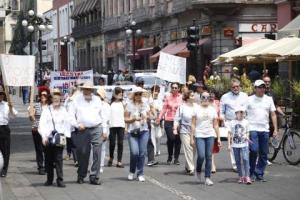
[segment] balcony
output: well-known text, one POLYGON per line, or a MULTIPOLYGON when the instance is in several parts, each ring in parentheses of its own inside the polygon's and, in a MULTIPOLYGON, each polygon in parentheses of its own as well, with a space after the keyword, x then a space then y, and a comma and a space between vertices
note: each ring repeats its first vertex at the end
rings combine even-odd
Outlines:
POLYGON ((102 27, 101 20, 97 20, 90 23, 89 24, 77 25, 73 28, 73 33, 72 33, 74 38, 77 39, 100 34, 102 32, 101 25, 102 27))
POLYGON ((201 4, 206 4, 206 5, 210 4, 214 5, 212 4, 269 4, 274 3, 274 0, 188 0, 190 1, 192 5, 201 4))

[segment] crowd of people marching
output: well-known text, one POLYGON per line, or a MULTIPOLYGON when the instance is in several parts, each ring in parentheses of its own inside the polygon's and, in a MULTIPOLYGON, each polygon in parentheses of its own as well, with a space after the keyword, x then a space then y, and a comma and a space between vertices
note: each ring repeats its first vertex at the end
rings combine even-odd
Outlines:
MULTIPOLYGON (((226 127, 228 131, 228 147, 232 168, 238 172, 238 183, 250 184, 254 181, 265 181, 264 172, 267 165, 268 141, 271 134, 275 138, 278 133, 276 110, 280 108, 275 106, 270 89, 270 78, 265 76, 262 80, 255 80, 254 85, 254 93, 250 96, 241 91, 240 81, 236 79, 231 79, 231 89, 218 100, 218 95, 212 91, 208 91, 202 83, 189 82, 183 86, 178 83, 170 83, 170 90, 164 97, 160 98, 160 85, 154 85, 149 92, 143 88, 143 79, 138 79, 134 88, 125 96, 122 88, 116 87, 113 92, 112 99, 108 100, 104 88, 100 87, 95 91, 95 87, 89 82, 78 84, 70 90, 68 98, 62 103, 63 93, 58 89, 49 90, 46 86, 39 88, 37 101, 33 107, 29 107, 29 116, 32 123, 32 132, 39 175, 47 175, 45 186, 53 185, 55 168, 57 174, 56 181, 58 187, 65 187, 63 175, 63 155, 66 136, 67 156, 72 157, 77 168, 77 183, 82 184, 88 175, 90 184, 101 185, 100 176, 103 171, 107 144, 109 158, 107 164, 108 168, 114 165, 119 168, 124 168, 123 161, 123 143, 126 133, 130 151, 130 161, 128 180, 145 181, 144 170, 146 155, 148 159, 147 165, 151 166, 159 164, 155 159, 161 152, 161 137, 165 134, 167 138, 167 148, 168 156, 166 160, 168 165, 180 165, 179 157, 182 148, 184 153, 186 174, 196 177, 198 181, 202 181, 207 185, 214 185, 210 175, 217 171, 213 155, 218 153, 222 144, 220 136, 220 126, 226 127), (114 151, 117 146, 117 159, 114 158, 114 151), (205 161, 204 170, 202 166, 205 161)), ((14 117, 17 113, 10 103, 5 102, 5 92, 0 88, 0 149, 3 155, 4 166, 1 172, 2 177, 7 176, 10 150, 10 130, 8 124, 9 118, 14 117)))

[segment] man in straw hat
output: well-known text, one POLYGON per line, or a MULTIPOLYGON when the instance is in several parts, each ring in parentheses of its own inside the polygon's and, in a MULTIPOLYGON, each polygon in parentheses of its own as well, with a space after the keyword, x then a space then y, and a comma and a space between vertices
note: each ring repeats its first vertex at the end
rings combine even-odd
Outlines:
POLYGON ((79 130, 79 134, 77 134, 77 141, 76 148, 77 146, 78 168, 78 177, 77 181, 80 185, 84 182, 84 178, 87 176, 91 147, 92 145, 93 159, 91 166, 90 175, 90 183, 96 185, 101 185, 99 178, 100 174, 101 146, 103 140, 101 136, 107 137, 107 117, 103 111, 102 103, 100 99, 93 94, 94 87, 92 83, 86 82, 80 87, 82 91, 77 97, 76 95, 70 108, 71 120, 72 125, 79 130))
POLYGON ((2 170, 1 171, 0 176, 2 177, 6 177, 7 172, 9 163, 10 151, 10 129, 8 125, 9 121, 9 119, 15 117, 17 113, 17 112, 13 107, 11 103, 12 102, 6 102, 5 99, 6 94, 5 93, 2 86, 0 86, 0 151, 1 151, 3 155, 4 165, 2 170))

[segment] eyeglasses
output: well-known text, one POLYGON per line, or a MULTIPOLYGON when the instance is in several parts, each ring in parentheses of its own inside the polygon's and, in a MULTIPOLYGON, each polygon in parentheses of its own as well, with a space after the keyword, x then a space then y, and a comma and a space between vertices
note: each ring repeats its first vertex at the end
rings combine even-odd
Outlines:
POLYGON ((210 100, 210 96, 201 96, 201 100, 210 100))
POLYGON ((172 87, 173 90, 177 90, 179 88, 177 87, 172 87))
POLYGON ((135 96, 142 96, 142 93, 135 93, 135 96))

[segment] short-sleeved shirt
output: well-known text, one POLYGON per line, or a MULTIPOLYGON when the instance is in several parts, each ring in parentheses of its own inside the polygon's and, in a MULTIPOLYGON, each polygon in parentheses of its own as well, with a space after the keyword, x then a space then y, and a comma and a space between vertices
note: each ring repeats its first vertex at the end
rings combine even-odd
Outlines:
POLYGON ((196 124, 195 137, 202 138, 212 137, 216 137, 216 134, 213 125, 214 119, 218 118, 216 110, 213 106, 204 107, 200 105, 196 105, 194 111, 194 115, 196 118, 196 124))
POLYGON ((196 105, 196 103, 195 102, 192 106, 190 105, 186 105, 188 104, 184 103, 177 109, 174 121, 174 125, 180 126, 180 133, 183 134, 190 134, 191 132, 192 118, 194 115, 194 109, 196 105))
POLYGON ((265 94, 263 97, 258 97, 255 95, 251 95, 248 100, 247 115, 247 119, 249 123, 249 131, 269 132, 270 113, 276 111, 276 110, 273 99, 265 94))
POLYGON ((230 130, 232 141, 232 147, 235 148, 240 148, 248 146, 248 142, 246 139, 246 138, 248 131, 249 127, 248 126, 248 121, 244 119, 240 121, 238 120, 232 120, 230 123, 230 130))
MULTIPOLYGON (((144 102, 142 104, 138 105, 135 104, 131 101, 129 101, 126 107, 126 111, 130 113, 130 117, 141 117, 141 115, 147 115, 147 112, 151 111, 149 105, 144 102)), ((134 122, 129 124, 128 129, 129 132, 137 128, 140 128, 141 131, 146 130, 148 130, 148 126, 147 122, 136 121, 134 122)))

